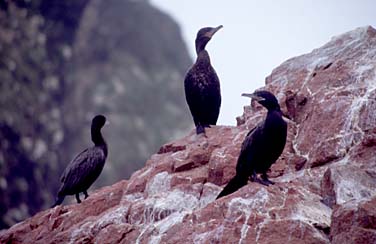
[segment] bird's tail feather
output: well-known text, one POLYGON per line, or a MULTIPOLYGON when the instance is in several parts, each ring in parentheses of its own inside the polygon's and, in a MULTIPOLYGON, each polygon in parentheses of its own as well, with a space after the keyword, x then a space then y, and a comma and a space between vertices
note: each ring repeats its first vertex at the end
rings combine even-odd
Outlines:
POLYGON ((56 206, 61 204, 64 200, 65 196, 58 196, 55 203, 50 207, 52 208, 56 206))
POLYGON ((222 197, 230 194, 236 191, 243 186, 247 184, 248 178, 243 176, 235 175, 224 188, 217 197, 216 199, 218 199, 222 197))

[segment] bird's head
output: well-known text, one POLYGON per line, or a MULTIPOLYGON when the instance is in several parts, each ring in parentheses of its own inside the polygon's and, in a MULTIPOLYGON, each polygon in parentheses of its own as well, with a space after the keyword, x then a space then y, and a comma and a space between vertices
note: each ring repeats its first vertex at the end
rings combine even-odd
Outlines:
POLYGON ((103 127, 106 123, 106 117, 102 115, 96 115, 92 120, 92 128, 97 128, 99 129, 103 127))
POLYGON ((204 50, 206 45, 210 40, 215 33, 223 27, 221 24, 220 26, 216 27, 205 27, 200 29, 197 34, 195 42, 197 55, 200 51, 204 50))
POLYGON ((280 107, 278 101, 274 95, 270 92, 269 91, 261 90, 262 91, 257 91, 251 94, 243 93, 242 96, 249 97, 256 101, 269 110, 280 110, 280 107))

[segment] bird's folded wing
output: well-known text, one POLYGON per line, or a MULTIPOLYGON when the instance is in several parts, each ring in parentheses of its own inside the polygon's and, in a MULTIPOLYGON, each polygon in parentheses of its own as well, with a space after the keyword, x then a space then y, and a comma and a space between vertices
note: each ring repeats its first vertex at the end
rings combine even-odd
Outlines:
POLYGON ((101 163, 104 159, 105 155, 104 155, 103 151, 97 148, 93 147, 85 150, 79 154, 70 162, 65 171, 62 177, 62 182, 69 182, 69 186, 74 186, 87 179, 92 173, 92 172, 97 170, 96 167, 100 167, 101 163))

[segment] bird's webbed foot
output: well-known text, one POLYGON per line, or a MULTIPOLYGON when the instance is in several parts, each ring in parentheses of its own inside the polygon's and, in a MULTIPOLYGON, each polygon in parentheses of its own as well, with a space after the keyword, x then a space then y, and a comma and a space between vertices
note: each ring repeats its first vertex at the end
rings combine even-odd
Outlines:
POLYGON ((83 192, 86 200, 89 196, 86 190, 84 191, 83 192))
POLYGON ((255 182, 257 182, 263 185, 268 186, 272 184, 273 184, 275 183, 271 181, 267 179, 268 180, 260 179, 256 177, 255 182))
POLYGON ((79 197, 79 193, 76 193, 75 197, 76 196, 77 203, 81 203, 81 201, 79 197))
POLYGON ((256 182, 266 186, 268 186, 272 184, 274 184, 274 182, 273 182, 268 179, 266 174, 262 174, 262 178, 261 179, 257 177, 257 175, 254 171, 250 177, 250 179, 252 182, 256 182))
POLYGON ((261 177, 263 181, 268 183, 269 185, 273 185, 276 183, 268 179, 268 177, 266 173, 263 173, 261 177))

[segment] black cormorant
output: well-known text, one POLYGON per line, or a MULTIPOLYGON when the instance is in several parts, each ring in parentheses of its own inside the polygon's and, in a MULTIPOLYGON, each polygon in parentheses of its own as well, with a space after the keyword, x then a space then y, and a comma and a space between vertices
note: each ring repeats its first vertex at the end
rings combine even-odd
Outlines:
POLYGON ((215 28, 206 27, 199 30, 195 42, 197 57, 195 64, 191 68, 186 75, 184 83, 186 99, 192 115, 196 128, 196 134, 205 133, 205 127, 210 127, 210 125, 216 125, 219 114, 221 102, 220 86, 219 79, 213 67, 211 66, 209 54, 205 49, 206 45, 217 31, 223 27, 222 25, 215 28))
POLYGON ((243 96, 250 97, 262 105, 268 110, 267 115, 264 121, 260 123, 249 132, 242 144, 241 151, 237 163, 236 170, 236 174, 225 187, 218 196, 217 199, 232 193, 247 184, 249 177, 251 181, 260 183, 267 186, 274 183, 267 178, 267 171, 278 158, 281 154, 285 146, 287 134, 287 124, 283 119, 279 104, 275 96, 271 93, 267 91, 257 91, 252 94, 242 94, 243 96), (257 173, 261 173, 261 179, 257 177, 257 173))
POLYGON ((98 115, 93 118, 91 126, 91 136, 94 146, 86 149, 80 153, 69 163, 61 177, 62 184, 57 195, 57 199, 53 207, 62 203, 66 195, 75 195, 78 203, 82 203, 79 197, 80 192, 84 193, 86 199, 88 196, 87 190, 99 176, 104 166, 108 151, 106 143, 101 134, 101 128, 106 124, 106 118, 102 115, 98 115))

